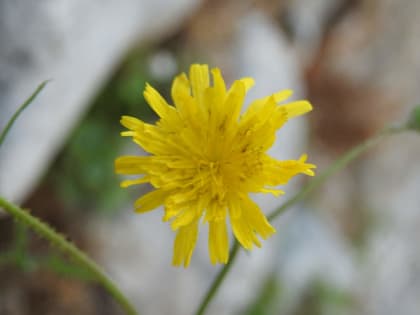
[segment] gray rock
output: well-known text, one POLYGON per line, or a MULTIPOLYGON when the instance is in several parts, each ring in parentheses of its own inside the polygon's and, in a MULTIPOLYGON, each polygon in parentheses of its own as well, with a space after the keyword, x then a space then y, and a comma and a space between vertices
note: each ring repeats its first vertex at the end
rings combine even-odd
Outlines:
POLYGON ((17 122, 0 152, 0 194, 11 200, 19 202, 25 198, 39 179, 75 124, 86 110, 90 100, 101 86, 129 47, 135 43, 154 40, 175 29, 198 4, 198 0, 169 1, 165 0, 149 1, 145 0, 101 1, 39 1, 35 3, 27 0, 0 1, 0 127, 4 126, 10 116, 39 83, 47 79, 52 80, 31 107, 26 110, 17 122))
POLYGON ((420 197, 418 188, 420 184, 420 168, 418 162, 418 157, 420 153, 420 138, 418 134, 397 136, 387 141, 379 152, 364 163, 365 175, 362 180, 365 196, 379 223, 372 229, 366 250, 367 259, 359 279, 359 290, 368 314, 397 314, 412 315, 417 314, 420 307, 418 297, 420 293, 420 256, 416 240, 420 237, 419 227, 420 221, 420 197))
MULTIPOLYGON (((420 257, 417 244, 420 213, 419 187, 420 183, 419 157, 419 134, 395 136, 353 164, 353 172, 341 173, 340 180, 342 184, 325 193, 324 209, 337 209, 331 200, 337 199, 337 195, 342 195, 341 206, 353 211, 352 205, 363 207, 375 221, 366 223, 367 239, 354 281, 354 292, 360 299, 363 314, 377 315, 400 314, 408 315, 417 314, 420 307, 418 297, 420 292, 419 271, 420 257)), ((348 113, 358 113, 367 118, 365 124, 375 129, 389 121, 403 120, 412 107, 420 102, 420 91, 418 87, 420 72, 420 60, 418 52, 420 47, 420 38, 418 34, 420 23, 417 16, 420 9, 420 3, 416 1, 373 0, 375 1, 361 1, 359 6, 347 14, 335 28, 330 30, 320 63, 325 73, 356 89, 347 90, 373 95, 356 101, 357 95, 348 94, 348 113)), ((328 92, 324 91, 326 100, 329 98, 328 92)), ((334 91, 331 91, 331 99, 334 100, 334 91)), ((326 111, 324 115, 331 114, 326 111)))

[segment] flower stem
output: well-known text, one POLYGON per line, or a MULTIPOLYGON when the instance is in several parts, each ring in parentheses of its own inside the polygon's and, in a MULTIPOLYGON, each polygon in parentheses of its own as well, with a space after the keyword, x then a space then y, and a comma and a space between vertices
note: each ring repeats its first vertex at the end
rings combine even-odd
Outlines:
POLYGON ((43 82, 42 82, 27 100, 21 105, 8 122, 4 129, 2 131, 0 135, 0 146, 2 145, 6 137, 12 126, 18 117, 33 101, 37 96, 44 88, 48 82, 48 80, 43 82))
POLYGON ((194 314, 197 315, 203 315, 206 310, 208 305, 211 301, 218 290, 220 286, 224 280, 228 272, 231 268, 239 250, 239 244, 235 239, 229 255, 229 260, 227 264, 223 266, 223 267, 217 275, 212 284, 208 290, 199 307, 194 314))
POLYGON ((323 172, 319 175, 318 175, 305 186, 295 195, 289 199, 283 204, 269 215, 267 216, 269 221, 272 221, 294 204, 304 199, 317 188, 321 185, 331 176, 348 165, 348 164, 370 148, 375 145, 386 136, 407 130, 407 127, 395 127, 391 126, 385 128, 380 132, 349 150, 341 156, 323 172))
POLYGON ((33 216, 27 211, 11 203, 0 197, 0 206, 2 208, 16 219, 28 226, 35 231, 41 236, 48 240, 51 244, 55 246, 62 252, 67 255, 75 262, 87 269, 92 275, 94 279, 96 279, 120 305, 128 315, 136 315, 138 314, 134 307, 108 276, 105 273, 100 266, 99 266, 82 251, 73 244, 65 239, 65 237, 57 232, 51 227, 48 224, 33 216))
MULTIPOLYGON (((305 186, 295 195, 289 199, 281 206, 272 212, 268 217, 269 221, 273 220, 283 213, 293 205, 306 198, 327 179, 338 171, 342 169, 363 153, 376 144, 386 136, 407 130, 407 127, 387 127, 377 134, 351 149, 345 153, 339 158, 323 172, 305 186)), ((223 267, 208 290, 199 307, 195 314, 196 315, 204 315, 207 308, 231 268, 239 250, 239 246, 236 240, 231 250, 230 258, 227 264, 223 266, 223 267)))

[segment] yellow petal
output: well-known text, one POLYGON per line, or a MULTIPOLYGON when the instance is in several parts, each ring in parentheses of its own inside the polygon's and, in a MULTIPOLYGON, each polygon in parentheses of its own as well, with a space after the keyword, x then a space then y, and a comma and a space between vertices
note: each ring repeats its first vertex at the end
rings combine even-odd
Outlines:
POLYGON ((294 176, 300 173, 305 174, 310 176, 314 176, 312 169, 316 168, 314 164, 305 163, 306 155, 304 155, 298 160, 290 160, 278 161, 271 158, 267 158, 264 169, 262 174, 266 177, 265 180, 268 185, 274 186, 287 184, 288 181, 294 176))
POLYGON ((237 218, 231 218, 231 223, 233 232, 235 237, 241 245, 243 247, 248 250, 252 250, 254 243, 257 247, 261 246, 260 242, 256 238, 254 233, 251 228, 249 224, 250 223, 246 221, 242 215, 241 217, 237 218))
POLYGON ((179 113, 182 118, 188 120, 192 120, 196 116, 198 109, 194 99, 191 95, 190 87, 189 82, 187 77, 184 72, 183 74, 176 77, 173 82, 171 92, 172 98, 177 109, 179 113))
POLYGON ((213 77, 213 86, 216 93, 216 94, 220 96, 220 99, 217 101, 223 102, 224 98, 226 95, 226 86, 223 78, 221 74, 221 72, 219 68, 214 68, 211 70, 213 77))
POLYGON ((278 103, 282 102, 289 98, 293 95, 293 90, 282 90, 273 94, 275 102, 278 103))
POLYGON ((210 221, 217 221, 224 220, 226 216, 226 207, 225 205, 221 205, 217 202, 211 202, 207 207, 206 215, 204 219, 205 222, 210 221))
POLYGON ((180 99, 180 97, 182 98, 186 93, 187 95, 191 94, 191 90, 188 78, 185 73, 181 73, 183 74, 176 76, 172 84, 171 91, 171 96, 176 106, 180 99))
POLYGON ((126 180, 121 182, 120 185, 123 189, 124 188, 134 185, 141 184, 149 182, 150 178, 148 177, 142 177, 144 178, 140 178, 131 180, 126 180))
POLYGON ((236 197, 235 197, 228 199, 229 215, 231 219, 238 219, 241 215, 241 208, 238 203, 236 197))
POLYGON ((135 201, 135 211, 141 213, 153 210, 163 204, 168 195, 168 192, 160 189, 147 193, 135 201))
POLYGON ((282 90, 273 94, 256 100, 252 102, 249 108, 254 107, 258 107, 264 104, 271 98, 276 104, 284 101, 293 95, 293 91, 291 90, 282 90))
POLYGON ((271 225, 257 204, 255 204, 248 196, 241 199, 241 203, 243 210, 243 215, 252 227, 252 230, 259 234, 263 239, 267 239, 270 236, 275 233, 275 229, 271 225))
POLYGON ((142 174, 150 163, 150 159, 149 157, 141 156, 122 156, 124 157, 120 157, 115 160, 115 172, 118 174, 134 175, 138 174, 142 174))
POLYGON ((136 135, 136 131, 124 131, 120 133, 120 135, 125 137, 128 136, 132 137, 136 135))
POLYGON ((266 193, 271 193, 273 195, 277 197, 284 194, 285 192, 279 189, 265 188, 263 188, 259 190, 259 192, 266 193))
POLYGON ((176 230, 183 226, 189 225, 193 220, 198 220, 197 215, 198 213, 196 209, 187 208, 181 212, 177 214, 176 218, 172 221, 171 226, 172 230, 176 230))
POLYGON ((174 243, 174 253, 172 263, 175 266, 179 266, 183 264, 185 268, 188 267, 196 244, 198 233, 198 220, 197 220, 186 226, 179 228, 174 243))
POLYGON ((247 92, 255 83, 254 79, 253 79, 249 77, 244 77, 246 78, 241 78, 239 81, 243 83, 245 88, 245 92, 247 92))
POLYGON ((144 93, 143 92, 144 97, 150 106, 155 112, 157 114, 161 117, 165 117, 169 114, 170 106, 159 93, 153 87, 146 83, 146 87, 144 93))
POLYGON ((123 126, 131 130, 140 130, 143 128, 144 122, 139 119, 136 118, 131 116, 122 116, 120 122, 123 126))
POLYGON ((302 115, 312 110, 312 106, 309 102, 304 100, 299 100, 301 101, 297 101, 286 104, 281 106, 282 108, 286 109, 288 116, 288 118, 292 118, 297 116, 302 115))
POLYGON ((252 120, 252 124, 258 123, 261 124, 266 124, 267 120, 271 119, 276 110, 277 110, 278 106, 275 101, 273 96, 254 101, 251 103, 241 119, 241 125, 252 120))
POLYGON ((209 221, 209 251, 210 259, 212 264, 221 263, 227 263, 229 256, 229 245, 227 228, 225 220, 220 220, 216 221, 209 221))
POLYGON ((202 104, 202 100, 204 92, 209 86, 209 70, 207 65, 205 65, 193 64, 190 68, 190 72, 189 76, 191 84, 192 91, 192 95, 196 98, 197 98, 200 104, 202 104))
POLYGON ((246 93, 246 88, 244 83, 238 80, 234 82, 230 89, 229 89, 227 97, 225 101, 224 107, 226 118, 226 122, 231 124, 238 121, 239 116, 243 105, 246 93))

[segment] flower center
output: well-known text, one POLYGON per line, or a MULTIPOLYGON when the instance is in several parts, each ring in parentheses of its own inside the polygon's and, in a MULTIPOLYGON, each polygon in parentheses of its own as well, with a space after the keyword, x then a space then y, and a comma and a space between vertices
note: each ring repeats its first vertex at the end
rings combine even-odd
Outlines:
POLYGON ((199 160, 198 175, 200 178, 201 185, 205 187, 205 189, 211 193, 213 197, 223 201, 227 191, 223 163, 224 165, 223 161, 215 161, 201 160, 200 162, 199 160))

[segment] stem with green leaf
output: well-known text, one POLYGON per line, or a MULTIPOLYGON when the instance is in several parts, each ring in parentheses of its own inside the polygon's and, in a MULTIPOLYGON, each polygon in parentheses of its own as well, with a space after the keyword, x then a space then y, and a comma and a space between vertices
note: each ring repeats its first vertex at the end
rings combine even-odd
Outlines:
MULTIPOLYGON (((51 226, 32 215, 27 211, 0 197, 0 207, 3 209, 17 220, 33 230, 39 235, 49 241, 51 245, 56 246, 59 250, 88 271, 98 283, 100 283, 108 292, 120 305, 128 315, 134 315, 138 314, 134 307, 114 283, 105 273, 99 265, 98 265, 72 243, 66 240, 65 236, 55 231, 51 226)), ((33 101, 46 85, 48 81, 41 83, 38 87, 28 99, 22 104, 11 118, 0 134, 0 146, 2 145, 9 131, 18 117, 33 101)), ((6 256, 1 258, 0 263, 5 263, 10 257, 6 256)))
POLYGON ((7 212, 15 218, 29 227, 42 237, 48 240, 49 242, 63 253, 69 256, 74 262, 79 264, 88 270, 92 275, 115 299, 125 311, 128 315, 136 315, 137 313, 134 307, 101 268, 82 251, 73 244, 66 240, 65 236, 57 232, 50 226, 48 224, 33 216, 27 211, 11 203, 0 197, 0 206, 7 212))

